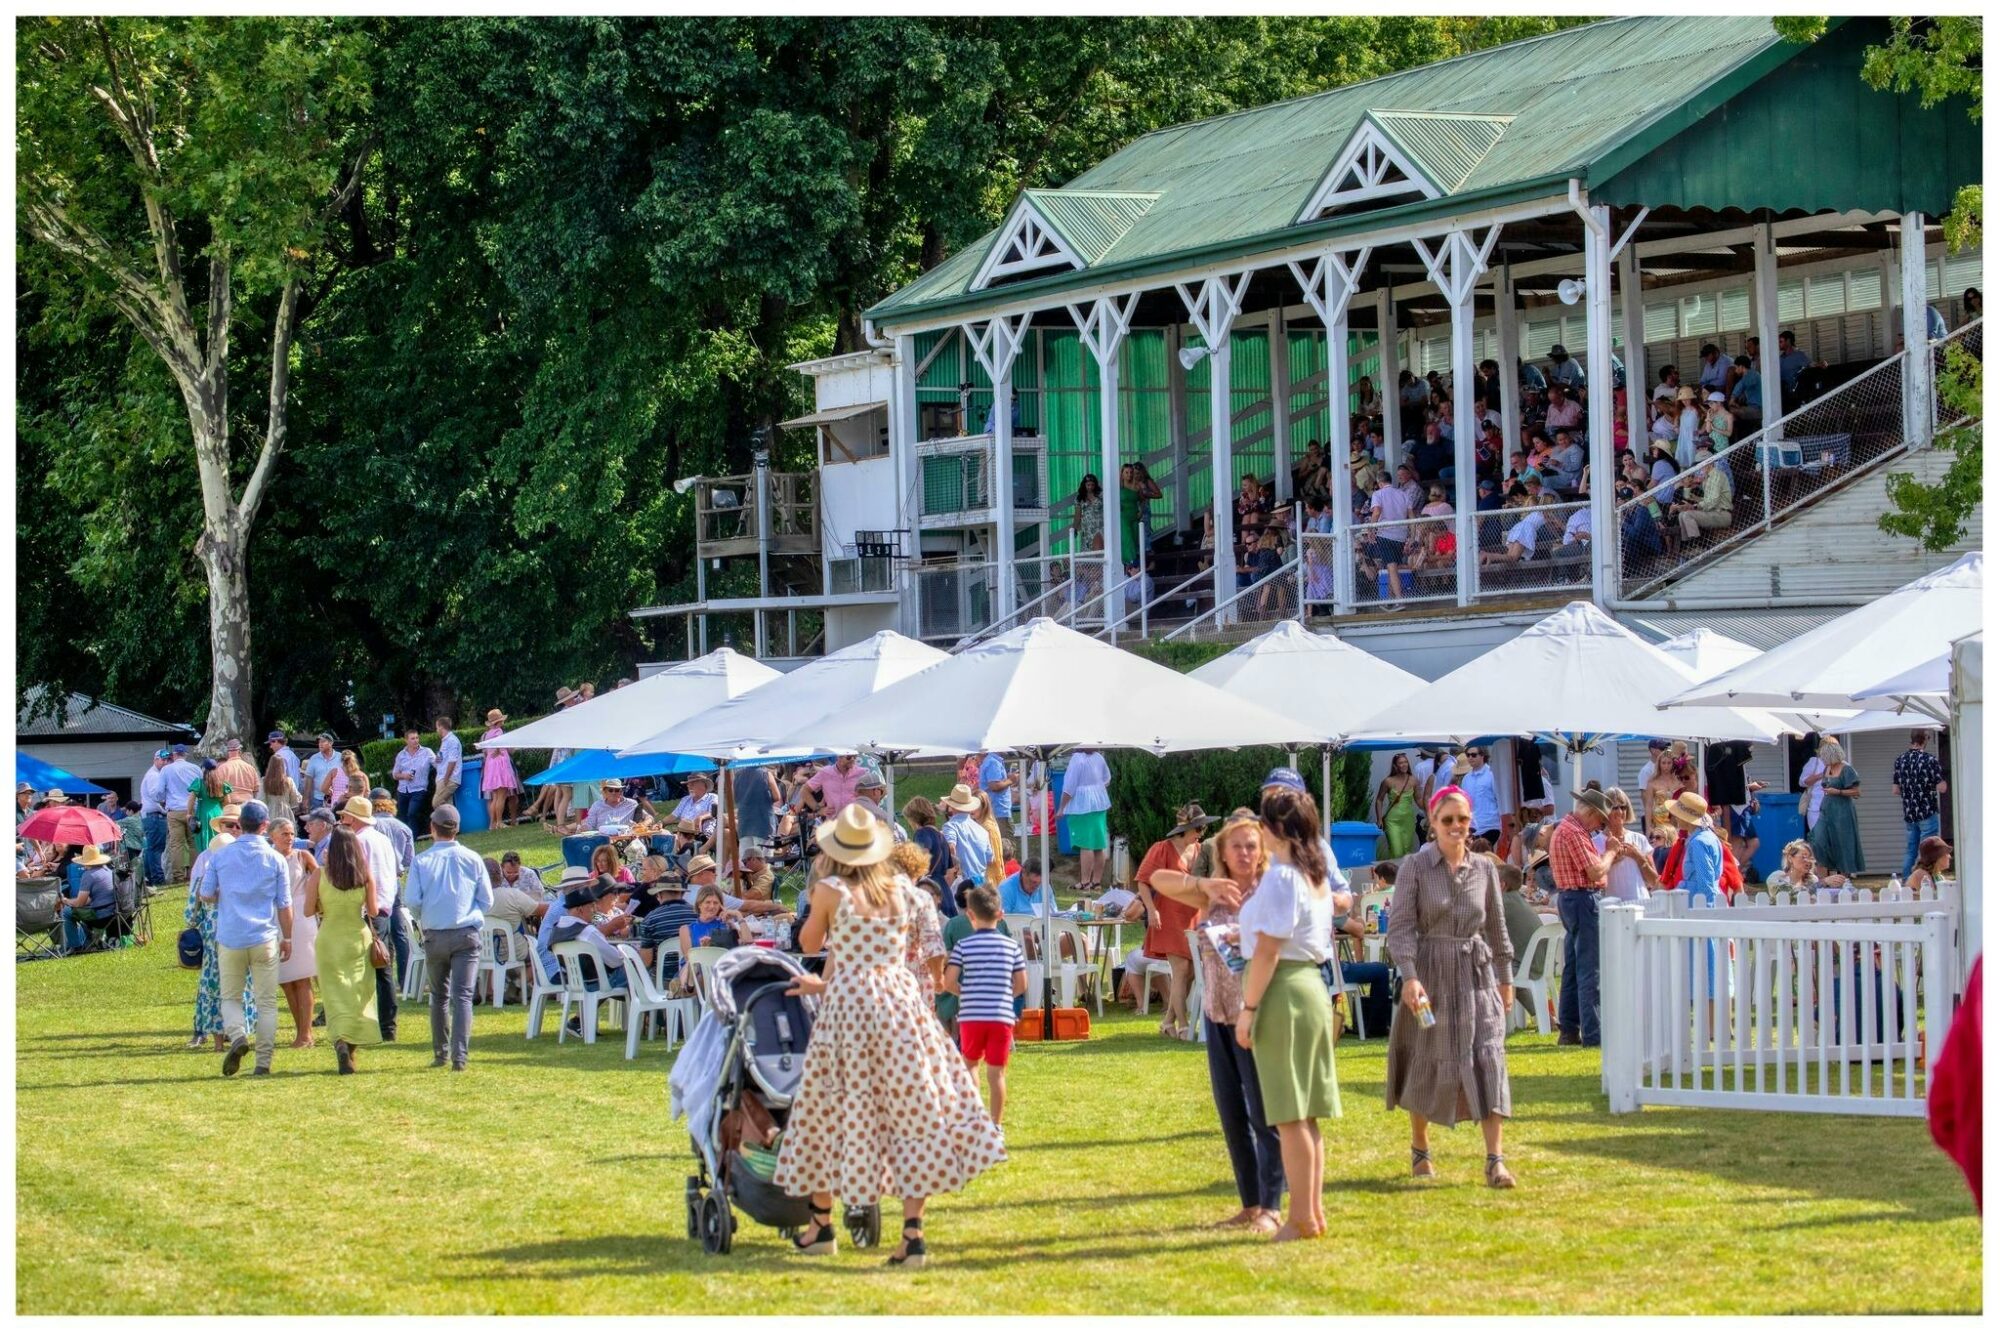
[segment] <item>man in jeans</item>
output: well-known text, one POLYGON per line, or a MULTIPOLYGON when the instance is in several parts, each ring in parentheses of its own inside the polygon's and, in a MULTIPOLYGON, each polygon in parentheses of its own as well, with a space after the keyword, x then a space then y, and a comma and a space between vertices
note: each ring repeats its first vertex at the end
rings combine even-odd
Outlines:
POLYGON ((171 758, 170 750, 163 748, 155 752, 152 766, 142 777, 139 788, 141 821, 145 834, 144 859, 144 878, 149 885, 160 886, 166 883, 166 851, 168 840, 168 819, 165 801, 166 786, 165 771, 171 758))
POLYGON ((482 857, 457 841, 461 818, 453 805, 439 804, 430 815, 434 845, 414 860, 404 891, 404 902, 420 922, 431 994, 430 1017, 435 1069, 449 1063, 455 1073, 466 1069, 472 1014, 472 993, 481 952, 484 912, 492 906, 493 894, 482 857), (450 1010, 447 1044, 447 1003, 450 1010))
POLYGON ((1549 862, 1557 889, 1557 908, 1564 931, 1561 986, 1558 1005, 1559 1045, 1599 1046, 1601 1038, 1599 1000, 1599 900, 1607 879, 1606 858, 1597 854, 1591 836, 1609 824, 1609 798, 1600 790, 1588 789, 1572 793, 1576 805, 1556 826, 1549 839, 1549 862))
POLYGON ((228 1045, 221 1071, 226 1078, 235 1075, 248 1048, 243 1001, 246 973, 252 984, 258 1012, 254 1075, 269 1075, 275 1042, 278 1008, 278 964, 290 958, 293 923, 289 866, 263 836, 269 810, 255 799, 242 805, 238 821, 241 832, 232 843, 209 854, 196 892, 202 900, 216 904, 215 930, 222 991, 221 1009, 228 1045))
POLYGON ((1907 847, 1901 877, 1907 879, 1914 868, 1922 839, 1940 833, 1940 796, 1946 792, 1947 786, 1940 762, 1927 751, 1928 732, 1914 729, 1910 737, 1910 746, 1897 760, 1892 768, 1893 790, 1902 801, 1907 847))

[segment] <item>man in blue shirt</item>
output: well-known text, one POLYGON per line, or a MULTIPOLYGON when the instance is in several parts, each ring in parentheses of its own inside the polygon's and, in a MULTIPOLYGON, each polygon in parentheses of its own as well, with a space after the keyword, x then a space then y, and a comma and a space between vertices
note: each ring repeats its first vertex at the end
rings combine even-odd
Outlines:
POLYGON ((1797 390, 1799 378, 1809 364, 1809 356, 1796 346, 1795 333, 1790 330, 1783 330, 1778 337, 1780 353, 1779 362, 1781 385, 1788 396, 1797 390))
POLYGON ((196 892, 202 900, 215 904, 215 931, 222 991, 221 1009, 228 1045, 221 1071, 226 1078, 236 1073, 248 1048, 243 1000, 246 972, 252 985, 258 1014, 254 1076, 269 1074, 275 1042, 278 1008, 278 964, 291 955, 293 922, 289 866, 264 837, 269 812, 262 802, 253 800, 241 806, 238 837, 226 847, 210 851, 196 892))
POLYGON ((1747 421, 1754 428, 1761 425, 1763 413, 1761 389, 1761 375, 1752 365, 1751 358, 1746 354, 1735 357, 1734 365, 1742 372, 1726 406, 1739 424, 1747 421))
POLYGON ((1586 374, 1583 365, 1569 355, 1566 348, 1559 343, 1550 349, 1551 363, 1549 382, 1551 386, 1560 385, 1573 394, 1585 386, 1586 374))
POLYGON ((331 805, 332 797, 332 784, 334 777, 342 771, 341 760, 334 747, 334 739, 330 733, 318 733, 316 752, 305 761, 300 784, 307 808, 331 805))
POLYGON ((1000 907, 1003 915, 1038 915, 1043 909, 1041 892, 1042 878, 1038 867, 1023 865, 1020 870, 1002 880, 999 886, 1000 907))
POLYGON ((992 849, 984 827, 973 817, 979 806, 976 796, 963 784, 956 784, 941 803, 952 813, 941 830, 956 867, 955 882, 981 883, 992 856, 992 849))
POLYGON ((984 755, 979 768, 979 782, 991 801, 996 823, 1011 823, 1013 810, 1013 791, 1006 762, 999 753, 989 752, 984 755))
POLYGON ((73 863, 83 868, 75 896, 61 898, 65 945, 72 953, 81 949, 88 943, 88 927, 94 924, 115 922, 116 916, 116 894, 109 858, 98 846, 84 846, 73 863))
POLYGON ((462 1072, 467 1064, 472 1013, 472 993, 480 957, 485 912, 492 904, 492 890, 482 857, 457 841, 461 820, 454 805, 440 804, 430 814, 433 846, 413 862, 403 892, 403 901, 419 922, 431 993, 430 1014, 434 1069, 448 1063, 454 1072, 462 1072), (451 1007, 447 1034, 447 1004, 451 1007))
POLYGON ((301 771, 299 759, 287 742, 286 733, 279 728, 267 734, 266 740, 268 750, 279 758, 290 780, 295 784, 300 783, 301 771))
POLYGON ((188 746, 178 743, 171 747, 172 760, 162 772, 160 798, 167 816, 166 883, 182 882, 188 873, 193 854, 193 833, 187 811, 189 790, 201 780, 201 769, 187 759, 188 746))
POLYGON ((145 832, 144 870, 147 883, 157 885, 165 884, 168 823, 165 801, 165 772, 172 753, 163 747, 155 753, 152 767, 143 775, 139 787, 141 817, 145 832))

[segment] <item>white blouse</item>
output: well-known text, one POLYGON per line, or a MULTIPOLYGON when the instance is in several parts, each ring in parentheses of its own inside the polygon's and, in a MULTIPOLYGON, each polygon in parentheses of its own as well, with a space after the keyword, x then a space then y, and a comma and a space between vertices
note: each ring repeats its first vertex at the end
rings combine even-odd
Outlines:
POLYGON ((1079 752, 1072 755, 1064 773, 1064 794, 1068 801, 1067 814, 1085 814, 1108 810, 1111 804, 1108 792, 1110 777, 1107 763, 1099 752, 1079 752))
POLYGON ((1332 925, 1334 916, 1331 889, 1321 884, 1318 891, 1295 866, 1273 860, 1252 895, 1244 903, 1238 919, 1244 957, 1254 954, 1260 936, 1279 940, 1279 960, 1321 963, 1333 957, 1332 925))

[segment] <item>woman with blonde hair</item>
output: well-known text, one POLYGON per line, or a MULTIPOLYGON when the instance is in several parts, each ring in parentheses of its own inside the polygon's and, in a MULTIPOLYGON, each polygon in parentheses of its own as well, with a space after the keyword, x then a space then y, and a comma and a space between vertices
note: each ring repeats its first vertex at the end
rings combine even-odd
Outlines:
POLYGON ((1276 1128, 1290 1201, 1286 1223, 1271 1234, 1274 1241, 1305 1239, 1323 1234, 1327 1226, 1323 1210, 1324 1150, 1318 1120, 1341 1113, 1334 1054, 1333 1007, 1321 969, 1334 958, 1332 931, 1336 906, 1318 811, 1310 795, 1285 786, 1265 787, 1259 809, 1261 835, 1270 859, 1254 893, 1241 907, 1238 927, 1241 952, 1248 959, 1235 1035, 1239 1047, 1252 1049, 1265 1120, 1276 1128))
POLYGON ((928 1261, 922 1216, 929 1196, 961 1189, 980 1172, 1006 1158, 999 1129, 988 1116, 967 1067, 924 999, 907 960, 937 928, 934 908, 926 896, 887 863, 895 840, 887 825, 856 803, 819 827, 809 914, 798 935, 805 952, 827 952, 826 974, 799 978, 791 993, 821 997, 802 1078, 773 1174, 773 1183, 793 1196, 810 1195, 811 1221, 793 1240, 801 1254, 832 1254, 837 1244, 832 1215, 835 1195, 864 1203, 891 1194, 903 1202, 902 1243, 888 1261, 893 1268, 919 1268, 928 1261))
POLYGON ((1385 1091, 1388 1109, 1405 1109, 1411 1122, 1411 1173, 1422 1180, 1435 1177, 1428 1134, 1432 1121, 1451 1127, 1466 1118, 1479 1120, 1486 1143, 1486 1183, 1493 1188, 1512 1188, 1516 1181, 1503 1162, 1502 1124, 1511 1113, 1511 1095, 1505 1061, 1505 1017, 1513 1005, 1513 948, 1508 934, 1497 861, 1470 851, 1471 799, 1457 786, 1445 786, 1432 795, 1428 816, 1433 840, 1401 863, 1392 904, 1386 949, 1403 979, 1401 1003, 1392 1019, 1385 1091))
MULTIPOLYGON (((314 1045, 311 1028, 316 961, 317 919, 301 910, 295 913, 291 953, 279 962, 278 981, 296 1027, 293 1049, 306 1049, 314 1045)), ((305 883, 320 876, 320 868, 310 848, 295 843, 295 826, 290 818, 274 818, 269 824, 270 845, 287 863, 293 901, 302 902, 305 883)))
POLYGON ((986 833, 991 854, 985 869, 983 880, 986 887, 997 888, 1007 874, 1005 866, 1007 848, 995 816, 993 804, 989 793, 982 789, 977 792, 978 809, 974 817, 986 833))
POLYGON ((340 751, 341 771, 334 778, 332 784, 332 806, 337 809, 347 798, 353 796, 369 796, 371 785, 367 775, 359 763, 355 751, 348 749, 340 751))

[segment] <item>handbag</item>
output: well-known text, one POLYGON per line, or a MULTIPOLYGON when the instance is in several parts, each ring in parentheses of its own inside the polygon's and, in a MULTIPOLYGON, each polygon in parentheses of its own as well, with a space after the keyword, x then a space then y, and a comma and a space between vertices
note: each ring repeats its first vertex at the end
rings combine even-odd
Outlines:
POLYGON ((371 967, 376 970, 386 969, 389 965, 391 957, 390 948, 373 921, 369 920, 367 924, 370 938, 369 947, 369 959, 371 967))

